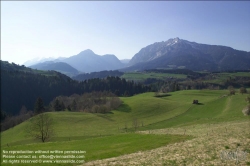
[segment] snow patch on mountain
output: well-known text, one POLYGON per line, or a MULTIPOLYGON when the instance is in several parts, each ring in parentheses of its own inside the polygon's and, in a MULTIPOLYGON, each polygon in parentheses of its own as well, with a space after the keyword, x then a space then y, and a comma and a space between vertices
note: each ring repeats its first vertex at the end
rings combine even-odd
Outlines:
POLYGON ((181 41, 177 36, 176 38, 172 39, 170 39, 167 41, 166 42, 166 46, 172 46, 176 44, 181 41))

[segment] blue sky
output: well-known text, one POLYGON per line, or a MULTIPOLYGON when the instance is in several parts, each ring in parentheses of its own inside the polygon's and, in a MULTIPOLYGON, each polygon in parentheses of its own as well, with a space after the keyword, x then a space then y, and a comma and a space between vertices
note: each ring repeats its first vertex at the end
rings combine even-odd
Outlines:
POLYGON ((188 2, 184 1, 143 1, 122 1, 118 2, 112 1, 96 1, 92 2, 88 1, 54 1, 50 2, 46 1, 35 2, 29 1, 14 1, 16 2, 1 1, 1 60, 5 60, 19 64, 21 64, 28 60, 38 57, 68 57, 77 54, 86 49, 92 49, 97 55, 112 54, 116 55, 120 59, 130 59, 142 48, 155 42, 165 41, 171 38, 179 37, 179 38, 200 43, 218 45, 225 45, 239 50, 250 51, 250 2, 244 1, 240 2, 234 1, 225 2, 221 1, 217 2, 213 1, 192 1, 188 2))

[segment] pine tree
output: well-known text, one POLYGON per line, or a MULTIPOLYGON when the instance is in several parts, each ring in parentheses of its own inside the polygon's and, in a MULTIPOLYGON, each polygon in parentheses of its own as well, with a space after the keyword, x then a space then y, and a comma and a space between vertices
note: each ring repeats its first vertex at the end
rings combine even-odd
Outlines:
POLYGON ((43 112, 44 112, 45 109, 44 108, 43 100, 39 97, 38 97, 35 104, 34 110, 35 114, 39 114, 43 112))
POLYGON ((66 108, 63 102, 61 102, 60 107, 60 111, 62 111, 66 109, 66 108))
POLYGON ((77 104, 75 100, 74 100, 72 104, 71 105, 71 109, 72 111, 76 111, 77 107, 77 104))
POLYGON ((56 99, 54 105, 54 110, 56 111, 60 111, 61 110, 61 106, 59 101, 60 100, 56 99))

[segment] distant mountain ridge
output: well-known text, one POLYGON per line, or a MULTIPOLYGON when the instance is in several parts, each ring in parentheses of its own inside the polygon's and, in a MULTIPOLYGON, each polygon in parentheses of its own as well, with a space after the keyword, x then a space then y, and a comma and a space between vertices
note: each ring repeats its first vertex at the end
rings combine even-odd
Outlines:
POLYGON ((39 57, 41 58, 35 58, 27 61, 22 64, 28 67, 39 63, 42 63, 47 61, 51 61, 58 62, 66 58, 64 57, 55 58, 51 57, 47 58, 43 58, 39 57))
POLYGON ((35 58, 27 61, 22 64, 28 67, 29 66, 30 66, 34 65, 38 63, 41 63, 47 61, 51 61, 55 59, 56 58, 49 57, 51 58, 35 58))
POLYGON ((224 46, 213 45, 201 44, 184 40, 177 38, 173 38, 175 39, 170 39, 164 42, 157 42, 143 48, 136 54, 132 58, 129 63, 130 67, 122 70, 140 70, 160 68, 167 68, 171 67, 182 68, 188 68, 188 69, 201 71, 202 70, 214 71, 221 70, 241 70, 250 69, 250 52, 236 50, 232 48, 224 46))
MULTIPOLYGON (((109 54, 103 55, 99 55, 95 54, 92 50, 88 49, 70 57, 66 58, 61 58, 50 60, 54 62, 63 62, 69 65, 74 68, 80 72, 84 73, 88 73, 109 70, 132 71, 136 70, 159 69, 164 69, 168 68, 173 69, 188 69, 198 71, 215 71, 238 70, 246 70, 250 69, 250 52, 236 50, 230 47, 215 45, 202 44, 181 39, 177 38, 173 38, 166 41, 158 42, 154 43, 143 48, 137 53, 133 56, 131 60, 119 60, 115 55, 109 54)), ((45 60, 43 58, 40 62, 45 60)), ((60 72, 59 70, 53 69, 55 70, 60 72)), ((39 69, 43 70, 42 68, 39 69)))
POLYGON ((115 55, 110 54, 100 55, 95 54, 92 50, 88 49, 83 51, 76 55, 71 56, 67 58, 63 57, 60 57, 56 59, 54 58, 36 58, 25 62, 24 65, 25 65, 34 69, 45 70, 54 70, 62 73, 72 77, 78 74, 82 73, 99 72, 97 71, 113 70, 120 69, 126 66, 129 60, 125 60, 125 63, 124 63, 118 59, 115 55))
POLYGON ((122 63, 127 64, 130 62, 130 59, 124 59, 120 60, 122 63))
POLYGON ((80 72, 68 64, 63 62, 46 61, 46 62, 39 63, 31 66, 28 66, 33 69, 44 70, 52 70, 57 71, 71 77, 76 75, 80 74, 80 72))
POLYGON ((95 54, 92 50, 88 49, 84 51, 83 51, 78 54, 62 60, 62 62, 68 63, 70 65, 78 70, 82 72, 88 72, 86 73, 93 72, 107 70, 114 70, 122 68, 125 66, 116 56, 111 54, 107 54, 102 56, 95 54))

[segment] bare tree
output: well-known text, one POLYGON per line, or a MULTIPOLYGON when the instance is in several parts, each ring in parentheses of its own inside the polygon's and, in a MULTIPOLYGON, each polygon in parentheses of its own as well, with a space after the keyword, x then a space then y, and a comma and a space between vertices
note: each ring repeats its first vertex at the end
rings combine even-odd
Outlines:
POLYGON ((19 110, 19 115, 23 115, 27 113, 28 112, 26 106, 24 104, 21 108, 20 112, 19 110))
POLYGON ((229 94, 231 95, 235 95, 235 90, 233 86, 228 86, 229 94))
POLYGON ((54 134, 53 124, 53 120, 49 115, 48 113, 41 113, 43 114, 39 114, 31 119, 29 127, 27 129, 27 133, 28 135, 33 137, 34 138, 42 141, 43 142, 44 142, 50 139, 54 134))
POLYGON ((245 87, 241 87, 240 89, 240 93, 243 94, 243 93, 247 93, 247 89, 245 87))
POLYGON ((119 107, 122 103, 122 102, 119 97, 111 97, 111 109, 115 109, 119 107))
POLYGON ((137 118, 136 118, 134 119, 133 119, 132 124, 133 128, 134 126, 135 132, 139 126, 139 122, 137 118))
POLYGON ((125 122, 125 124, 124 128, 127 133, 128 126, 127 128, 127 122, 125 122))

